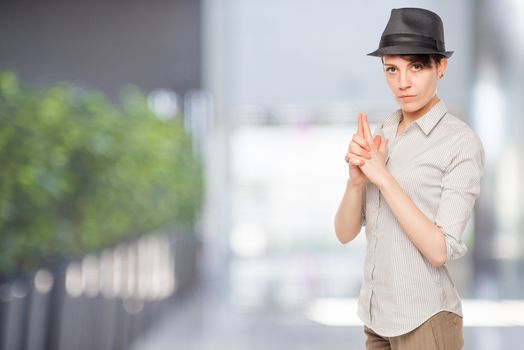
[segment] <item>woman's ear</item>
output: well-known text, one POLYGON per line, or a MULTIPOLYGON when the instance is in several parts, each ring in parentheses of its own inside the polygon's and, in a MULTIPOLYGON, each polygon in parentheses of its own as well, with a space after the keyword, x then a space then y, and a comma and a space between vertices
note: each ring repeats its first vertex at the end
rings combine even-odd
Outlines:
POLYGON ((446 58, 442 58, 437 66, 437 70, 438 76, 439 79, 443 77, 445 72, 447 68, 448 63, 448 59, 446 58))

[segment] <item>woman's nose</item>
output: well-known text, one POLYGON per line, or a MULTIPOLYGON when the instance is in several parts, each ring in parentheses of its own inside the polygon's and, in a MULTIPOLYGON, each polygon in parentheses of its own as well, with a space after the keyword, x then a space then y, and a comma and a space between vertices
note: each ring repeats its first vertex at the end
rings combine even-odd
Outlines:
POLYGON ((408 72, 404 72, 400 74, 399 75, 399 88, 403 90, 409 88, 411 85, 411 80, 408 72))

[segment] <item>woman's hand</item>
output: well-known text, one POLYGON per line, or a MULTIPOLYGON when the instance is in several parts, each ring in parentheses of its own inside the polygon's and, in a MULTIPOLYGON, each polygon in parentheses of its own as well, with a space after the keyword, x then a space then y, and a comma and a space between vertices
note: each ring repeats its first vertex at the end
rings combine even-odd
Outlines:
POLYGON ((362 127, 364 143, 359 143, 360 148, 368 150, 367 154, 351 152, 349 160, 350 164, 357 166, 366 179, 378 186, 382 181, 386 180, 389 173, 386 166, 386 162, 387 146, 388 140, 383 138, 378 135, 373 138, 371 132, 368 122, 367 116, 364 113, 359 116, 359 131, 362 127))
MULTIPOLYGON (((345 157, 346 162, 348 163, 350 180, 352 184, 359 186, 364 186, 368 179, 359 166, 363 164, 359 158, 360 157, 367 159, 371 159, 371 155, 369 152, 371 149, 367 143, 365 136, 363 119, 365 114, 363 113, 359 113, 358 118, 358 126, 357 133, 353 135, 352 141, 349 143, 348 152, 345 157)), ((380 135, 379 139, 375 138, 377 142, 376 147, 380 147, 380 135)))

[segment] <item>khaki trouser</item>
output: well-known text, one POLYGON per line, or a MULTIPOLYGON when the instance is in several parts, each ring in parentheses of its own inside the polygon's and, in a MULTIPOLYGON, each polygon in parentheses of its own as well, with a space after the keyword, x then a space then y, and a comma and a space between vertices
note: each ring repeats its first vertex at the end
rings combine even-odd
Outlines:
POLYGON ((463 328, 462 317, 454 313, 447 311, 442 311, 433 316, 420 326, 408 333, 399 336, 391 337, 383 337, 375 333, 368 327, 364 326, 364 330, 367 337, 366 344, 366 350, 458 350, 462 349, 464 344, 463 335, 463 328))

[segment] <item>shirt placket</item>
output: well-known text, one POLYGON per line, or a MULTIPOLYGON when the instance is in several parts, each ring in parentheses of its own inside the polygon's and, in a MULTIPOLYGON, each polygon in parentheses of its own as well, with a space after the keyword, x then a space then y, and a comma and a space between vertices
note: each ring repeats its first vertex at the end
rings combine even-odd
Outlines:
MULTIPOLYGON (((372 240, 373 238, 372 246, 372 251, 369 269, 369 311, 370 321, 372 325, 374 321, 373 312, 373 297, 375 293, 375 281, 374 274, 376 267, 376 259, 377 253, 378 237, 377 232, 379 232, 379 218, 381 218, 381 213, 383 204, 383 199, 377 187, 376 191, 377 213, 375 217, 372 233, 372 240)), ((386 157, 386 166, 389 162, 389 160, 394 151, 398 146, 402 139, 405 137, 405 133, 402 133, 391 142, 388 146, 388 153, 386 157)))

